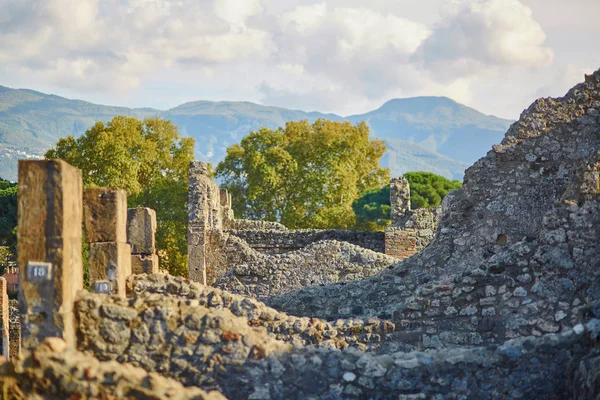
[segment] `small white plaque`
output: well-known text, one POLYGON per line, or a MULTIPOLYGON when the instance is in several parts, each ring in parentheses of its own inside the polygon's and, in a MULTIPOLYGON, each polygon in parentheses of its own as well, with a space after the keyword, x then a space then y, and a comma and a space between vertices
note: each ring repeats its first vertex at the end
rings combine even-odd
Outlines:
POLYGON ((27 265, 26 274, 26 280, 31 282, 51 280, 52 276, 52 264, 48 262, 29 261, 27 265))
POLYGON ((112 292, 112 286, 110 281, 96 281, 94 284, 94 290, 96 293, 100 293, 111 294, 112 292))

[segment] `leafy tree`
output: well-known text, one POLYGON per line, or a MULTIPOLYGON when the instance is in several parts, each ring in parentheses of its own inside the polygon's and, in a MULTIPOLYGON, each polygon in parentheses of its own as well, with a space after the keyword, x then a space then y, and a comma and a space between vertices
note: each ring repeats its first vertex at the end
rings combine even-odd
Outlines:
POLYGON ((458 188, 462 187, 462 182, 455 180, 450 180, 442 176, 429 172, 409 172, 403 175, 409 182, 411 190, 411 209, 424 208, 430 208, 439 206, 447 193, 458 188))
POLYGON ((16 236, 17 218, 17 184, 0 178, 0 275, 4 274, 6 269, 10 263, 16 262, 16 246, 17 240, 16 236))
POLYGON ((167 120, 156 118, 149 118, 142 121, 132 117, 118 116, 106 124, 98 122, 82 136, 76 139, 70 136, 59 140, 55 148, 46 153, 47 158, 60 158, 81 169, 85 186, 94 187, 115 187, 127 190, 129 207, 144 206, 156 209, 158 222, 157 237, 157 244, 161 267, 168 269, 171 274, 185 274, 187 270, 186 215, 187 184, 189 161, 193 159, 194 140, 190 138, 180 138, 176 126, 167 120))
POLYGON ((386 148, 384 142, 377 139, 369 141, 369 129, 365 122, 353 125, 348 122, 337 122, 320 119, 311 124, 306 121, 288 122, 285 127, 274 130, 263 128, 244 137, 241 143, 228 147, 226 159, 220 163, 216 170, 217 175, 232 194, 234 202, 233 206, 237 216, 244 218, 278 221, 291 228, 315 227, 320 228, 352 228, 355 224, 355 218, 351 203, 365 190, 379 187, 389 179, 389 170, 381 168, 378 163, 386 148))
MULTIPOLYGON (((461 187, 462 183, 456 179, 452 181, 442 176, 429 172, 409 172, 403 175, 409 181, 411 196, 411 209, 435 207, 439 205, 448 192, 461 187)), ((390 211, 390 187, 387 185, 379 189, 365 191, 358 200, 353 203, 353 208, 357 218, 357 228, 368 230, 382 230, 390 221, 389 217, 390 211)))
POLYGON ((383 230, 385 226, 389 224, 390 220, 390 186, 387 185, 379 189, 371 189, 364 192, 359 199, 355 201, 352 205, 356 218, 356 229, 365 230, 370 230, 374 231, 383 230))

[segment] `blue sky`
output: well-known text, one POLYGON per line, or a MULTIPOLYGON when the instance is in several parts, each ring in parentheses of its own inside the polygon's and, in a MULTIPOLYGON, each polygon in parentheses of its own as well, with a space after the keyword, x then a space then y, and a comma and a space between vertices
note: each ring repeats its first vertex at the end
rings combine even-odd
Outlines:
POLYGON ((105 104, 165 109, 192 100, 247 100, 269 105, 349 115, 373 109, 392 98, 425 95, 445 95, 489 114, 515 119, 537 96, 562 96, 569 87, 582 80, 584 73, 600 68, 600 27, 596 19, 600 12, 600 0, 324 0, 0 0, 0 85, 24 88, 105 104))

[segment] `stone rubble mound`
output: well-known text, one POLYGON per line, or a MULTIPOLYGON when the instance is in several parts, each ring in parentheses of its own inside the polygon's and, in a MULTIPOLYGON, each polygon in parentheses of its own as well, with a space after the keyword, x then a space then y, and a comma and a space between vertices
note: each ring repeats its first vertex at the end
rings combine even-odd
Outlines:
POLYGON ((246 263, 239 264, 218 278, 213 286, 230 292, 251 296, 261 300, 271 296, 281 295, 304 287, 324 285, 340 282, 346 282, 360 280, 374 275, 397 262, 395 258, 345 242, 330 240, 326 240, 313 243, 301 249, 281 254, 269 254, 261 253, 252 249, 247 250, 246 263))

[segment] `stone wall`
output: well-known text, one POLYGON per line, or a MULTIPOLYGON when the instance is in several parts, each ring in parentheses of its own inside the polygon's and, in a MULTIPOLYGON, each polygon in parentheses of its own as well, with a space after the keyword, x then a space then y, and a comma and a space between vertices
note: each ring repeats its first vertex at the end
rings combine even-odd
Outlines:
POLYGON ((177 381, 128 365, 124 365, 114 362, 101 362, 91 355, 85 354, 67 346, 63 340, 56 338, 47 339, 30 354, 12 363, 0 363, 0 384, 3 389, 3 398, 8 399, 140 399, 201 400, 227 400, 218 392, 208 393, 198 388, 187 388, 177 381))
POLYGON ((236 236, 245 241, 252 248, 258 251, 273 254, 283 253, 288 251, 297 250, 319 241, 328 240, 332 240, 354 244, 363 248, 382 253, 385 251, 385 240, 383 232, 358 231, 344 230, 324 230, 310 229, 288 230, 266 230, 228 230, 227 232, 236 236))

